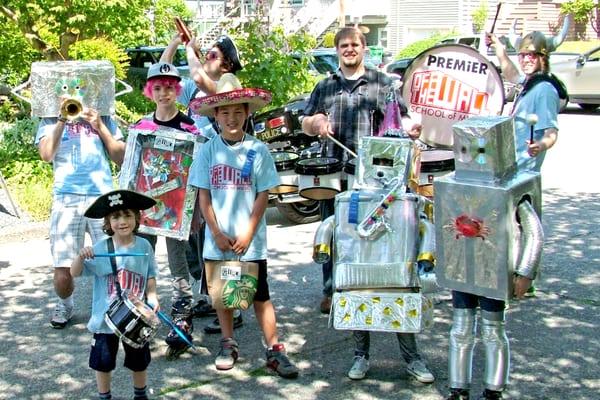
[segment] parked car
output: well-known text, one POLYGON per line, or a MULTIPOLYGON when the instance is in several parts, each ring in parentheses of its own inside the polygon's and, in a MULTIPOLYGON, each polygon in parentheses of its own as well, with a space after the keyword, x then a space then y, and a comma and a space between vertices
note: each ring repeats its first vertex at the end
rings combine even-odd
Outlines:
MULTIPOLYGON (((126 53, 129 57, 130 61, 127 77, 130 83, 142 85, 146 79, 148 68, 153 64, 159 62, 160 58, 166 47, 164 46, 140 46, 138 47, 126 49, 126 53)), ((180 46, 177 50, 173 59, 173 63, 177 68, 182 76, 189 76, 189 69, 184 46, 180 46)))
MULTIPOLYGON (((295 153, 298 159, 317 156, 320 147, 317 139, 304 134, 302 130, 301 121, 310 94, 304 94, 293 98, 285 105, 254 116, 254 135, 268 146, 274 157, 277 152, 295 153)), ((269 194, 269 204, 276 206, 279 211, 291 221, 297 223, 308 223, 320 220, 319 202, 305 199, 299 196, 297 190, 286 193, 269 194)), ((285 168, 294 167, 290 165, 285 168)))
POLYGON ((414 58, 412 57, 406 57, 408 58, 403 58, 393 61, 389 63, 384 66, 384 72, 390 75, 396 75, 401 78, 404 74, 407 69, 414 58))
POLYGON ((550 70, 559 78, 563 81, 567 89, 569 96, 569 101, 578 104, 583 110, 594 110, 600 106, 600 47, 597 47, 585 53, 550 53, 550 70))

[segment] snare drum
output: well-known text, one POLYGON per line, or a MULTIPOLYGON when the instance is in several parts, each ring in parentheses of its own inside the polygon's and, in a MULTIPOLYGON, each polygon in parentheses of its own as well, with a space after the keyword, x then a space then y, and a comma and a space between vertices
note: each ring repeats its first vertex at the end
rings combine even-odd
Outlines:
POLYGON ((448 174, 454 171, 454 154, 452 150, 445 150, 434 149, 422 151, 420 156, 421 162, 418 193, 429 198, 434 198, 433 185, 434 179, 448 174))
POLYGON ((354 159, 349 159, 345 164, 343 170, 345 174, 347 181, 347 190, 351 190, 354 189, 356 166, 357 161, 356 158, 352 158, 354 159))
POLYGON ((271 152, 280 180, 280 185, 269 190, 269 193, 276 194, 282 194, 293 193, 298 190, 298 176, 294 170, 295 165, 299 157, 296 153, 281 151, 271 152))
POLYGON ((109 327, 122 341, 135 348, 141 348, 154 336, 160 324, 156 315, 152 309, 133 294, 129 293, 120 298, 115 298, 110 305, 105 315, 104 319, 109 327))
POLYGON ((341 180, 342 162, 335 158, 318 157, 310 159, 301 159, 296 162, 295 172, 299 174, 299 195, 311 200, 322 200, 333 199, 335 195, 341 192, 341 180))

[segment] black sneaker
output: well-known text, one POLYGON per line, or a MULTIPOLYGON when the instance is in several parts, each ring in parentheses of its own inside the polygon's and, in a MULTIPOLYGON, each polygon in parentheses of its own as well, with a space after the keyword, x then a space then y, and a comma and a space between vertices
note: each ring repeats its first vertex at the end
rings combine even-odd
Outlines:
POLYGON ((285 352, 285 348, 283 344, 274 344, 271 351, 267 349, 266 354, 267 361, 266 363, 266 367, 271 370, 275 372, 280 376, 284 378, 291 379, 296 378, 299 372, 297 368, 293 365, 287 356, 285 352))
POLYGON ((485 389, 481 396, 480 395, 479 400, 502 400, 502 392, 500 391, 495 391, 487 389, 485 389))
POLYGON ((466 389, 464 389, 450 388, 450 393, 448 397, 447 396, 445 400, 469 400, 469 391, 466 389))
MULTIPOLYGON (((210 324, 204 327, 204 332, 208 334, 214 334, 221 333, 221 329, 218 318, 215 318, 210 324)), ((243 324, 242 314, 241 313, 237 316, 238 317, 234 316, 233 321, 233 328, 236 329, 242 326, 243 324)))
POLYGON ((195 318, 199 318, 214 315, 216 315, 216 311, 212 306, 207 300, 201 299, 194 305, 192 309, 194 319, 195 318))

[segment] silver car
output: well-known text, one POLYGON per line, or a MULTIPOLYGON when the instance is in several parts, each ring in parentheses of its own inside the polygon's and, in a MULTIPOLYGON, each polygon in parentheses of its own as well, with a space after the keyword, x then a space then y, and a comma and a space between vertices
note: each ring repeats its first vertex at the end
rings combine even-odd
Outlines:
POLYGON ((563 81, 567 89, 570 102, 577 103, 583 110, 594 110, 600 106, 600 47, 597 47, 585 53, 562 53, 556 52, 550 54, 550 71, 563 81))

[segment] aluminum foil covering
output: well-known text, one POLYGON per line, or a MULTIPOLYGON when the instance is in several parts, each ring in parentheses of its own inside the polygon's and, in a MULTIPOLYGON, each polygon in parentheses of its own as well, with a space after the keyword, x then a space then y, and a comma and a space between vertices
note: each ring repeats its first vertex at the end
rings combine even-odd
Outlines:
POLYGON ((41 117, 58 117, 61 102, 60 97, 74 97, 81 101, 84 107, 96 109, 100 115, 113 115, 115 111, 115 74, 113 65, 108 61, 57 61, 55 62, 36 62, 32 63, 30 80, 32 96, 31 103, 32 116, 41 117))
POLYGON ((333 294, 333 325, 336 330, 359 330, 393 332, 417 333, 433 326, 433 303, 429 298, 419 293, 380 290, 376 291, 353 291, 337 292, 333 294))
POLYGON ((514 122, 511 117, 503 116, 477 116, 464 120, 453 125, 455 165, 455 174, 458 179, 465 179, 487 181, 498 181, 509 178, 516 172, 516 159, 514 137, 514 122))
POLYGON ((520 230, 516 218, 518 204, 525 198, 530 198, 537 215, 541 213, 541 182, 539 173, 529 172, 521 172, 509 180, 497 185, 470 181, 458 181, 455 177, 449 176, 438 179, 434 183, 436 193, 435 210, 436 232, 436 251, 437 261, 435 270, 439 285, 451 289, 507 301, 513 295, 512 278, 516 263, 520 255, 520 230))
POLYGON ((382 137, 366 136, 360 138, 358 153, 359 158, 358 163, 357 181, 356 185, 360 188, 383 188, 385 182, 389 182, 392 178, 397 178, 407 186, 418 186, 418 178, 419 172, 412 166, 416 165, 416 157, 419 156, 414 143, 411 139, 405 138, 392 138, 382 137))
POLYGON ((189 169, 201 146, 203 140, 201 136, 197 136, 186 132, 162 126, 158 126, 156 130, 130 128, 119 181, 119 188, 133 190, 145 194, 157 200, 157 205, 149 210, 143 210, 139 232, 175 238, 181 240, 188 240, 196 198, 196 189, 188 184, 189 169))
POLYGON ((335 288, 396 287, 417 287, 415 263, 418 249, 419 227, 418 213, 420 197, 412 194, 404 194, 398 199, 392 202, 383 215, 387 230, 374 240, 364 240, 359 237, 356 229, 357 225, 381 200, 387 192, 383 190, 361 190, 344 192, 336 196, 335 203, 334 254, 334 284, 335 288), (356 222, 351 221, 352 193, 359 197, 356 206, 356 222), (394 269, 394 273, 390 273, 390 269, 394 269))

